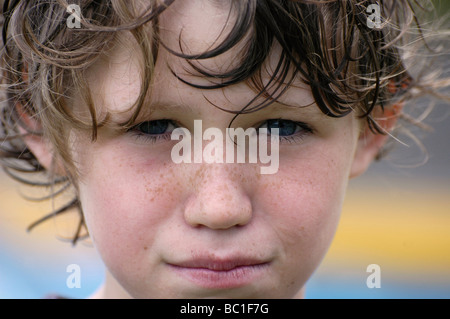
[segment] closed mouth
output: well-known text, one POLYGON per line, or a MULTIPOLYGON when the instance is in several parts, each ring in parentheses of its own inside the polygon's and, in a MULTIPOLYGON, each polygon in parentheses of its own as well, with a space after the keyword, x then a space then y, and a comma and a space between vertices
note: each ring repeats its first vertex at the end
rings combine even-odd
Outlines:
POLYGON ((191 282, 201 287, 219 289, 231 288, 243 286, 249 284, 254 281, 268 269, 270 262, 253 259, 239 258, 221 259, 199 258, 176 263, 169 265, 174 271, 191 282))

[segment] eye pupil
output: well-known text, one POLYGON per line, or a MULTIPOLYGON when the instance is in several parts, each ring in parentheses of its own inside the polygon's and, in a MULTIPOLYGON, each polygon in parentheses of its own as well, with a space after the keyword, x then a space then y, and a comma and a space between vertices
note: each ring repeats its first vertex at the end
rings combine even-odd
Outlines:
POLYGON ((285 120, 273 119, 275 120, 269 120, 267 124, 268 130, 269 133, 273 129, 278 128, 279 130, 279 136, 287 136, 295 134, 297 128, 297 124, 293 121, 285 120))
POLYGON ((154 135, 164 134, 167 130, 169 125, 169 121, 167 120, 156 120, 154 121, 144 122, 138 126, 139 131, 145 134, 154 135))

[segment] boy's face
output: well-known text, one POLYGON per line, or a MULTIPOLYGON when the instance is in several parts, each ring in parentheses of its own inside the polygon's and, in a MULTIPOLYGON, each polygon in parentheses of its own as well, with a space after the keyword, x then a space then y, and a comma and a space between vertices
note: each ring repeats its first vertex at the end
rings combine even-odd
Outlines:
MULTIPOLYGON (((335 233, 348 180, 352 170, 360 128, 359 121, 352 116, 336 119, 324 115, 315 105, 299 108, 276 104, 258 112, 238 116, 232 127, 264 127, 268 120, 283 119, 286 126, 279 147, 279 168, 275 174, 261 175, 259 163, 213 163, 174 163, 170 152, 177 141, 162 138, 152 141, 134 132, 118 134, 106 128, 100 130, 98 140, 91 144, 89 136, 77 135, 74 139, 73 158, 81 173, 78 183, 81 201, 90 234, 108 269, 121 285, 134 297, 168 298, 199 297, 245 297, 288 298, 301 295, 303 286, 322 259, 335 233), (297 126, 296 122, 305 122, 313 131, 297 126)), ((161 47, 156 66, 154 81, 148 106, 152 111, 138 121, 170 120, 193 131, 193 120, 202 120, 203 130, 213 126, 224 131, 234 116, 213 106, 210 102, 227 109, 240 110, 256 93, 243 83, 220 90, 200 90, 184 84, 173 76, 167 64, 183 78, 195 83, 206 84, 205 80, 182 71, 189 65, 182 59, 176 58, 161 47)), ((160 17, 162 41, 172 49, 179 51, 178 37, 182 29, 183 50, 187 53, 199 53, 211 47, 220 33, 229 8, 221 8, 221 2, 201 1, 178 1, 160 17)), ((113 111, 125 110, 135 101, 140 88, 139 68, 136 49, 128 45, 117 45, 113 54, 103 59, 90 69, 89 81, 95 104, 101 108, 113 111)), ((280 101, 292 105, 309 105, 313 100, 310 91, 298 81, 299 87, 291 87, 280 101)), ((222 56, 202 62, 203 67, 222 72, 236 60, 237 49, 222 56)), ((118 122, 128 117, 124 115, 113 115, 112 120, 118 122)), ((272 67, 276 60, 276 48, 272 56, 272 67)))

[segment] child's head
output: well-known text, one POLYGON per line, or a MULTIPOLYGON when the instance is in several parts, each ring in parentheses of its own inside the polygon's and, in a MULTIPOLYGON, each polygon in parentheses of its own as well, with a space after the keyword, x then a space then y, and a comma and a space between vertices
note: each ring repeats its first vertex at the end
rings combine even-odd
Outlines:
MULTIPOLYGON (((73 186, 75 197, 67 206, 80 208, 80 226, 85 225, 108 270, 126 292, 135 297, 301 297, 304 284, 321 261, 334 235, 349 178, 362 174, 380 151, 393 127, 405 101, 421 84, 412 79, 405 68, 399 48, 413 11, 406 1, 387 1, 380 7, 373 1, 190 0, 186 1, 75 1, 67 13, 66 7, 71 1, 6 1, 2 68, 8 98, 2 110, 3 129, 9 141, 3 150, 7 172, 19 179, 23 170, 48 172, 49 184, 66 183, 73 186), (278 129, 278 170, 273 174, 260 174, 261 161, 240 163, 235 161, 175 163, 172 150, 180 141, 171 139, 171 131, 180 126, 195 134, 194 120, 201 120, 200 135, 209 128, 257 128, 278 129)), ((203 151, 214 141, 203 140, 203 151)), ((195 139, 192 153, 199 149, 195 139)))

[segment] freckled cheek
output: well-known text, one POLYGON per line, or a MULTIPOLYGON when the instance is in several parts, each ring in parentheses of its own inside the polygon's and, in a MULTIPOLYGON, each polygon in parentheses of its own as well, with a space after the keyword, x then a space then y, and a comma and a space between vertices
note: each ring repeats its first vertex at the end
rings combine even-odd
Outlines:
POLYGON ((346 187, 345 168, 339 164, 332 161, 319 162, 317 156, 314 161, 299 161, 290 165, 281 165, 278 173, 270 177, 261 199, 266 204, 266 211, 275 230, 283 244, 286 253, 296 255, 304 261, 305 253, 314 260, 320 258, 324 251, 328 246, 334 234, 339 218, 346 187))
POLYGON ((142 162, 122 161, 118 159, 110 160, 98 158, 86 178, 84 184, 80 185, 80 194, 87 225, 91 236, 96 246, 106 261, 122 259, 127 256, 135 258, 151 248, 158 230, 170 217, 170 212, 174 210, 172 206, 176 204, 177 189, 175 180, 163 177, 171 175, 170 170, 166 166, 156 162, 142 162))

